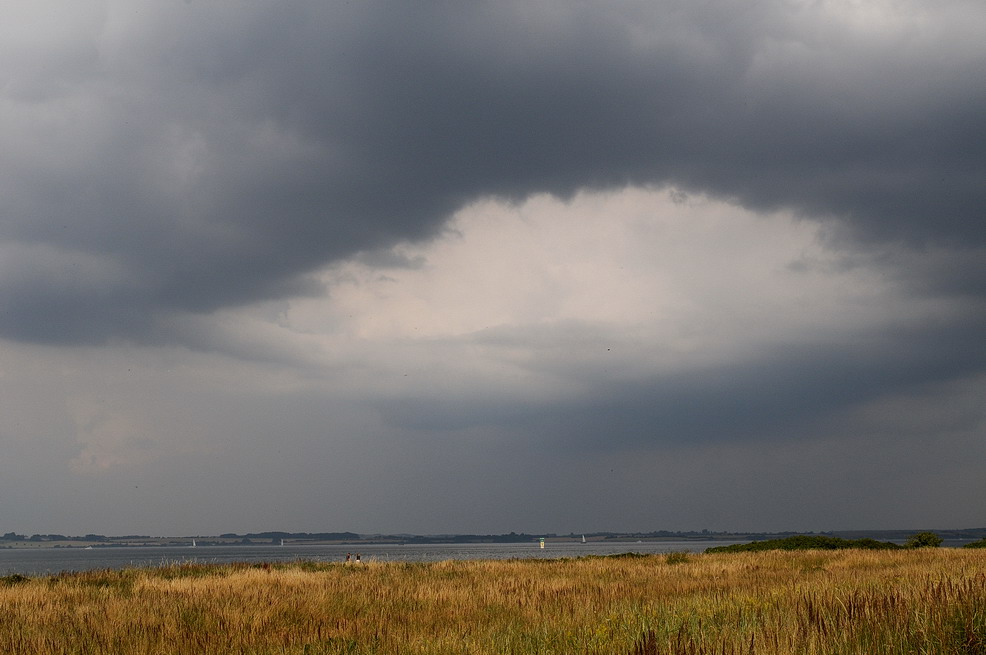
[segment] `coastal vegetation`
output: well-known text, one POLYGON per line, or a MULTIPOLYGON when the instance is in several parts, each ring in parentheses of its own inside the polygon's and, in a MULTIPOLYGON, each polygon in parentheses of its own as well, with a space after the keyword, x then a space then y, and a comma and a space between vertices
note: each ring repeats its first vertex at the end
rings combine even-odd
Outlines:
POLYGON ((796 550, 837 550, 854 549, 877 550, 897 550, 904 547, 892 542, 883 542, 868 538, 851 540, 836 537, 816 535, 798 535, 779 539, 766 540, 706 548, 706 553, 724 553, 757 552, 775 550, 791 551, 796 550))
MULTIPOLYGON (((904 548, 936 548, 942 546, 943 540, 936 532, 922 531, 911 535, 903 545, 869 538, 849 539, 820 535, 796 535, 778 539, 756 541, 706 548, 705 553, 723 553, 754 552, 774 550, 832 550, 855 549, 880 550, 898 550, 904 548)), ((986 546, 986 538, 976 542, 969 543, 965 547, 974 548, 986 546)))
POLYGON ((606 557, 549 560, 329 563, 302 561, 285 564, 176 564, 154 568, 78 572, 36 578, 15 575, 0 578, 0 653, 137 655, 247 653, 253 655, 294 654, 559 654, 582 653, 642 655, 698 653, 819 654, 909 653, 986 654, 986 550, 933 548, 891 550, 852 549, 606 557))

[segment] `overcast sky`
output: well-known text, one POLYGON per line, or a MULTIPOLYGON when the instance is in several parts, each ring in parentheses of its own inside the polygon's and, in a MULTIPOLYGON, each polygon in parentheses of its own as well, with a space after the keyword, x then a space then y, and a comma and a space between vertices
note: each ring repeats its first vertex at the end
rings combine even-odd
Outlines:
POLYGON ((986 9, 981 0, 498 0, 494 2, 269 0, 13 0, 0 7, 0 532, 186 535, 270 530, 439 533, 956 528, 986 526, 986 9))

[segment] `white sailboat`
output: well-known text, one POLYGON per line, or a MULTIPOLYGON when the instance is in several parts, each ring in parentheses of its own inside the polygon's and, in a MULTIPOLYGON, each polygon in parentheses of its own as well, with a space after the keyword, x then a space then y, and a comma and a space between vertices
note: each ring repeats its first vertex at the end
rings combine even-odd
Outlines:
POLYGON ((586 539, 584 533, 582 536, 582 543, 584 544, 586 543, 586 539))
POLYGON ((197 547, 196 541, 195 538, 192 538, 192 542, 190 547, 194 548, 197 547))

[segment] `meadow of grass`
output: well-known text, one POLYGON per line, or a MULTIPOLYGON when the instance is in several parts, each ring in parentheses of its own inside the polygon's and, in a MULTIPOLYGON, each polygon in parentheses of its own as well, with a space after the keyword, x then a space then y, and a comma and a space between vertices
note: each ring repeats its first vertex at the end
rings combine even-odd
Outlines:
POLYGON ((930 548, 898 551, 844 550, 583 558, 571 560, 450 561, 431 563, 320 563, 203 565, 179 564, 157 568, 63 574, 40 578, 0 577, 0 653, 65 654, 335 654, 348 653, 521 654, 806 653, 943 653, 986 654, 986 550, 930 548))

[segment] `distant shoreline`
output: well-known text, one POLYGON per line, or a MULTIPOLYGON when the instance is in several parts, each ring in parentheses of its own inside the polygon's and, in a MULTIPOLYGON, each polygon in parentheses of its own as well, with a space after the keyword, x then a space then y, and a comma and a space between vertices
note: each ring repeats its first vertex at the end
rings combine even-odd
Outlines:
MULTIPOLYGON (((569 543, 584 539, 589 542, 620 543, 694 541, 753 541, 801 535, 838 537, 850 539, 869 538, 888 541, 902 541, 921 529, 905 530, 864 530, 817 532, 714 532, 706 531, 631 533, 603 532, 567 535, 518 533, 493 534, 409 535, 359 534, 350 532, 324 533, 265 532, 243 534, 225 533, 220 535, 156 536, 137 535, 109 536, 90 534, 84 536, 7 534, 0 537, 0 549, 64 548, 69 549, 137 547, 175 547, 190 546, 194 538, 197 546, 221 546, 324 545, 419 544, 424 545, 459 544, 530 543, 544 539, 546 543, 569 543)), ((986 528, 931 530, 948 542, 957 543, 973 541, 986 538, 986 528)))

